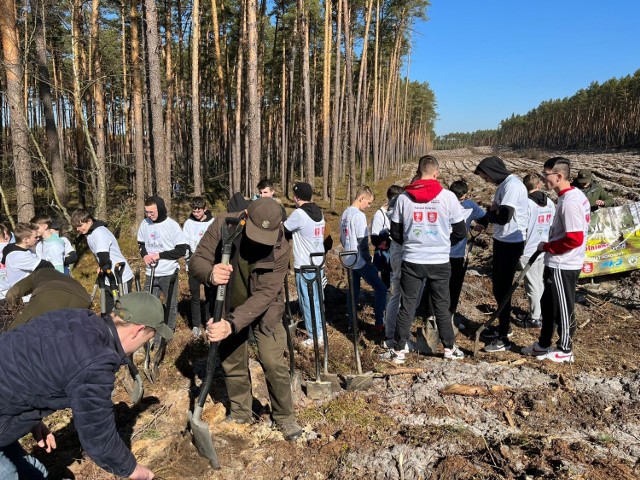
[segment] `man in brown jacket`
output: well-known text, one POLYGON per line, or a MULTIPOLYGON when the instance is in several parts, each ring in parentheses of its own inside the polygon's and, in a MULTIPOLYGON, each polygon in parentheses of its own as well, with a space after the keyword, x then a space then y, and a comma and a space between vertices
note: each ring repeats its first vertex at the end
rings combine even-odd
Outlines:
POLYGON ((225 301, 224 318, 215 325, 211 319, 207 324, 207 334, 209 341, 220 341, 220 354, 230 401, 230 419, 240 423, 253 423, 251 381, 248 366, 248 332, 252 328, 257 344, 259 358, 264 371, 271 402, 273 420, 282 432, 286 440, 294 440, 302 434, 302 430, 296 421, 293 407, 288 366, 284 356, 286 345, 286 335, 282 321, 284 310, 282 287, 289 266, 290 246, 284 235, 280 206, 270 198, 261 198, 254 201, 242 212, 217 216, 202 238, 190 261, 190 275, 210 288, 228 284, 225 301), (239 226, 228 225, 226 219, 243 217, 247 220, 244 230, 235 240, 230 265, 221 264, 222 231, 228 227, 230 233, 239 226))

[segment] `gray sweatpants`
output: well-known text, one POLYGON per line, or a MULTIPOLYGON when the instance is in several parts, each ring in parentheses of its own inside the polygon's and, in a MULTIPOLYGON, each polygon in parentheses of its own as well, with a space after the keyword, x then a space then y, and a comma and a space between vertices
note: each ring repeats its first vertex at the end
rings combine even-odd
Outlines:
MULTIPOLYGON (((532 320, 540 320, 542 316, 541 300, 544 290, 544 284, 543 280, 544 270, 544 256, 542 253, 536 260, 530 268, 525 276, 524 284, 529 303, 529 315, 532 320)), ((530 257, 521 256, 519 263, 519 270, 523 270, 530 257)))

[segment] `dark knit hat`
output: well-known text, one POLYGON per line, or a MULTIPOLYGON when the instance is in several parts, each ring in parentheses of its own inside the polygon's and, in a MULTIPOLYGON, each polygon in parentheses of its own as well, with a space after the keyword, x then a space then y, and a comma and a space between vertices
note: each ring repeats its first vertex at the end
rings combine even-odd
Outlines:
POLYGON ((313 193, 312 186, 308 183, 302 182, 298 182, 293 186, 293 191, 296 197, 301 200, 306 201, 311 201, 313 193))
POLYGON ((263 197, 251 202, 247 209, 247 220, 245 230, 248 237, 253 241, 261 244, 273 246, 277 241, 282 220, 282 210, 280 204, 276 202, 273 198, 263 197))

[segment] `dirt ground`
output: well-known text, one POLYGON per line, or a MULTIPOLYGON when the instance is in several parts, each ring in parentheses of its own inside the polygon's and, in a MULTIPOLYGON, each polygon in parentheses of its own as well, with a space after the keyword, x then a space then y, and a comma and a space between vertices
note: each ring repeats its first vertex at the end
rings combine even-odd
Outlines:
MULTIPOLYGON (((377 360, 383 335, 373 333, 373 292, 365 287, 362 298, 360 342, 363 370, 374 372, 373 388, 360 392, 337 391, 329 398, 317 402, 299 394, 295 409, 306 434, 290 444, 269 423, 268 395, 259 364, 251 360, 256 425, 223 424, 226 397, 219 370, 210 400, 206 403, 203 417, 209 424, 222 468, 215 472, 196 452, 187 429, 187 415, 203 378, 207 345, 191 336, 184 319, 188 314, 187 278, 181 277, 178 328, 161 369, 161 379, 155 384, 145 382, 145 395, 140 405, 133 408, 120 382, 114 393, 115 412, 121 436, 129 443, 137 458, 163 479, 437 479, 629 479, 640 478, 640 300, 640 271, 579 282, 577 312, 576 363, 556 365, 523 357, 518 351, 472 356, 474 332, 496 307, 491 292, 491 238, 484 234, 473 251, 458 311, 468 324, 456 340, 468 356, 460 362, 444 362, 441 352, 434 356, 411 354, 402 368, 377 360)), ((346 279, 334 249, 327 258, 327 314, 329 321, 329 371, 345 375, 354 371, 353 347, 347 329, 345 310, 346 279)), ((626 152, 566 154, 578 168, 590 167, 604 186, 615 194, 617 204, 640 199, 640 152, 626 152)), ((98 479, 114 478, 98 468, 81 450, 68 410, 46 420, 58 438, 58 451, 49 455, 37 452, 55 478, 98 479)), ((472 174, 474 167, 492 151, 486 148, 438 152, 444 185, 463 177, 471 186, 470 198, 483 205, 490 204, 494 189, 472 174)), ((560 152, 499 152, 510 168, 519 175, 540 170, 544 160, 560 152)), ((301 347, 302 332, 296 340, 296 363, 305 381, 314 379, 313 354, 301 347)), ((375 187, 382 193, 392 182, 407 183, 416 167, 406 164, 399 177, 390 178, 375 187)), ((535 332, 514 327, 514 342, 521 348, 537 339, 535 332)), ((340 210, 325 213, 333 232, 337 232, 340 210)), ((526 307, 523 288, 514 295, 515 313, 526 307)), ((295 300, 295 285, 290 275, 290 289, 295 300)), ((422 326, 422 318, 417 318, 413 329, 422 326)), ((141 366, 141 354, 134 359, 141 366)), ((285 199, 285 207, 294 207, 285 199)))

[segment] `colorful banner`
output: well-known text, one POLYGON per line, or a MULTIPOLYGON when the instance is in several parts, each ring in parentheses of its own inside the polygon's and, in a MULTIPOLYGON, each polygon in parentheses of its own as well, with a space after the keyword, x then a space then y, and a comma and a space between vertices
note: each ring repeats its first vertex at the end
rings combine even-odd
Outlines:
POLYGON ((640 258, 640 202, 636 202, 617 207, 601 208, 592 213, 590 223, 586 247, 587 249, 581 275, 582 278, 604 275, 632 270, 639 268, 640 258))

